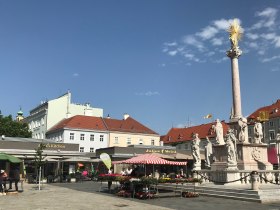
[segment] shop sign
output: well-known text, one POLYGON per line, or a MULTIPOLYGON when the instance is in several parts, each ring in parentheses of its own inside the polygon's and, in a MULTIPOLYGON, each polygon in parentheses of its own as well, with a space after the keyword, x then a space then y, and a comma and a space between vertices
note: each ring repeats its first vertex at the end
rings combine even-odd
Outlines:
POLYGON ((176 150, 162 149, 148 149, 147 148, 146 153, 154 153, 169 154, 176 154, 176 150))
POLYGON ((46 143, 46 148, 60 149, 64 149, 65 147, 65 145, 63 144, 56 144, 48 143, 47 145, 46 143))

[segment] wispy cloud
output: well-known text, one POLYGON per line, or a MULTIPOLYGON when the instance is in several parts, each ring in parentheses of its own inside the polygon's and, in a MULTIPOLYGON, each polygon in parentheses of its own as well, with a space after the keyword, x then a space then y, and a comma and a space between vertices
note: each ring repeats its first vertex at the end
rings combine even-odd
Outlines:
POLYGON ((269 8, 271 7, 267 8, 262 11, 260 11, 256 12, 256 16, 262 18, 252 26, 251 29, 259 29, 264 27, 269 28, 273 27, 275 24, 275 22, 278 10, 274 8, 269 8))
MULTIPOLYGON (((189 66, 193 63, 209 62, 220 63, 226 61, 227 57, 224 56, 226 51, 230 46, 227 30, 233 19, 222 18, 216 20, 210 21, 208 25, 201 27, 201 29, 190 34, 187 34, 175 41, 163 43, 164 48, 163 52, 168 55, 174 57, 180 56, 189 66)), ((271 55, 273 49, 276 50, 280 48, 280 27, 278 13, 278 9, 269 7, 251 14, 254 21, 250 26, 242 26, 245 32, 240 43, 244 54, 253 53, 258 56, 261 62, 272 62, 279 59, 278 56, 271 55)), ((240 24, 241 24, 241 20, 237 19, 240 24)))
POLYGON ((135 93, 135 95, 144 96, 152 96, 159 95, 161 94, 157 91, 149 91, 145 92, 135 93))
POLYGON ((262 61, 263 63, 268 62, 275 60, 280 59, 280 55, 276 56, 275 56, 268 58, 266 58, 262 59, 262 61))
POLYGON ((79 75, 79 73, 73 73, 72 76, 74 77, 78 77, 79 75))

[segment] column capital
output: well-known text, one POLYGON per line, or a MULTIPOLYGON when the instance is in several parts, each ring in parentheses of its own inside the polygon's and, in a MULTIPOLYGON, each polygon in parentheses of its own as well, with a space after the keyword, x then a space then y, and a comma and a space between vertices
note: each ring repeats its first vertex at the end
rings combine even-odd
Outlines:
POLYGON ((228 57, 232 58, 231 59, 235 58, 239 58, 240 55, 241 57, 242 52, 239 48, 238 46, 236 47, 234 47, 227 51, 227 53, 226 53, 228 57))

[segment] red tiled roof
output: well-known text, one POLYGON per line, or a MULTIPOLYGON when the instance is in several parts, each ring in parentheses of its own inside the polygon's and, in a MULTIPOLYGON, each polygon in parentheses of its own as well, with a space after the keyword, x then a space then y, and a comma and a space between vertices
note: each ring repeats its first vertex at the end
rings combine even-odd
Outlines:
POLYGON ((248 116, 248 119, 257 119, 258 116, 259 118, 260 112, 264 111, 269 113, 269 119, 273 118, 280 117, 280 100, 279 98, 276 102, 268 106, 265 106, 258 109, 254 112, 248 116))
POLYGON ((104 122, 106 123, 108 130, 113 131, 127 132, 136 133, 155 134, 159 135, 154 131, 148 128, 137 121, 130 117, 126 118, 128 119, 117 120, 117 119, 104 118, 104 122))
POLYGON ((65 128, 79 129, 92 130, 100 130, 104 131, 106 130, 113 131, 128 132, 132 133, 157 134, 157 133, 150 129, 133 119, 133 118, 129 117, 125 120, 121 120, 105 118, 89 116, 77 115, 72 117, 61 121, 51 128, 49 129, 47 133, 48 133, 59 130, 65 128))
MULTIPOLYGON (((198 133, 199 134, 199 138, 206 138, 206 136, 211 137, 215 137, 215 134, 212 128, 212 125, 216 123, 214 122, 212 123, 204 124, 196 126, 185 128, 174 128, 170 129, 168 133, 164 136, 161 137, 161 140, 166 144, 170 144, 174 143, 179 142, 189 141, 193 139, 193 135, 194 133, 198 133)), ((226 133, 229 128, 229 127, 224 121, 220 122, 222 123, 224 131, 224 134, 227 134, 226 133)))
POLYGON ((48 133, 51 132, 65 128, 79 129, 92 130, 107 130, 101 117, 85 116, 81 115, 77 115, 70 118, 66 119, 65 119, 61 121, 54 126, 48 130, 48 133))

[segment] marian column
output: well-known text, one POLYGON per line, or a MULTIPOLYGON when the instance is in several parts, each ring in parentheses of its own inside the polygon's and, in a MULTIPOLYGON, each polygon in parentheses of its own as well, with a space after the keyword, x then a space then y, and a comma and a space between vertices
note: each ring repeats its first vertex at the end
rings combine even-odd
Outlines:
POLYGON ((238 23, 236 18, 230 26, 228 31, 229 33, 229 38, 231 42, 231 49, 227 51, 227 55, 231 60, 232 80, 232 89, 233 103, 231 117, 230 121, 232 122, 236 122, 242 117, 241 100, 240 83, 239 74, 238 59, 242 52, 239 48, 238 43, 241 37, 242 33, 242 29, 240 25, 238 23))

